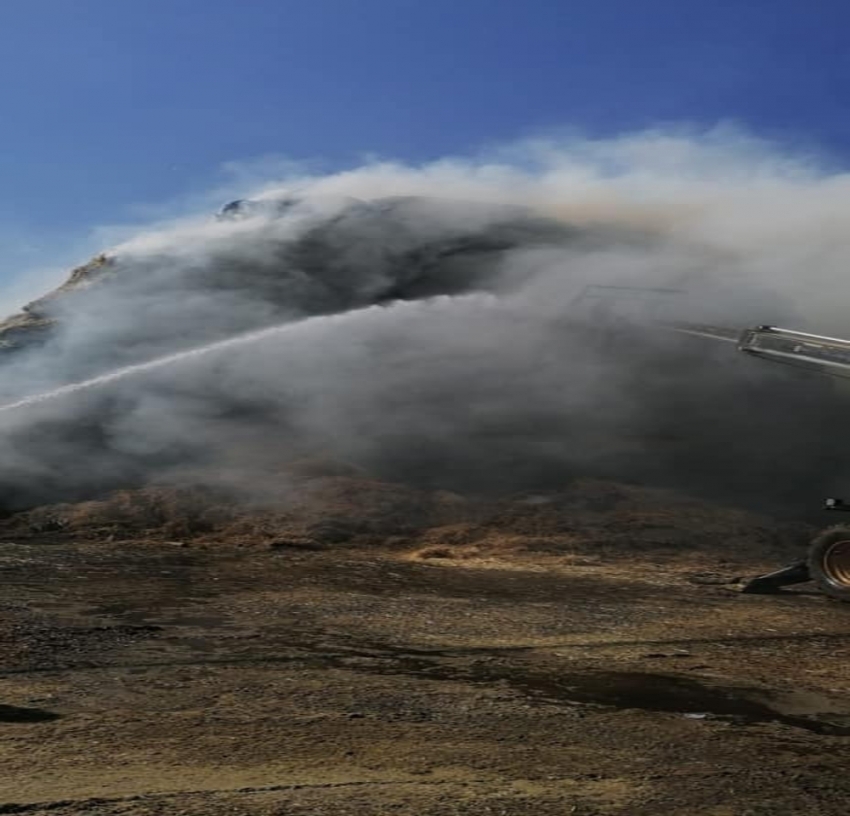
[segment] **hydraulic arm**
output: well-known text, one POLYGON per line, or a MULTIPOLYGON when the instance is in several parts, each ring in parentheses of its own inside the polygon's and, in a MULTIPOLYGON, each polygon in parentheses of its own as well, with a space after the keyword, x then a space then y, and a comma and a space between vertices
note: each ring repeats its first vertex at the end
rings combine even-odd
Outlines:
POLYGON ((850 340, 818 335, 770 326, 759 326, 743 331, 738 341, 738 349, 746 354, 835 376, 850 378, 850 340))

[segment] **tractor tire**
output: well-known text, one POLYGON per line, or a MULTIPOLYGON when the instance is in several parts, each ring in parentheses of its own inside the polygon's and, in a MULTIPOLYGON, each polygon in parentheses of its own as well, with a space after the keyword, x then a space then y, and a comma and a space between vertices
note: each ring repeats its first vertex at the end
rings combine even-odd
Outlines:
POLYGON ((811 578, 822 592, 835 599, 850 603, 850 526, 836 526, 824 530, 812 541, 808 553, 808 565, 811 578))

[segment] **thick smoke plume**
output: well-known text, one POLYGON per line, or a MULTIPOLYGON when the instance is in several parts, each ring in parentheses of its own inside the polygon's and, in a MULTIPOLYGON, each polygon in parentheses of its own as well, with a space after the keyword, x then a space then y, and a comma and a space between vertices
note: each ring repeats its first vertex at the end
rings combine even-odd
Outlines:
POLYGON ((732 347, 664 331, 655 320, 687 320, 733 326, 773 323, 838 335, 850 331, 842 306, 848 294, 850 176, 826 171, 810 158, 787 154, 745 135, 720 130, 705 134, 645 133, 612 140, 525 144, 476 160, 446 160, 416 167, 381 162, 330 175, 295 175, 252 192, 221 214, 138 231, 6 325, 0 396, 13 407, 0 411, 0 479, 8 507, 83 495, 149 478, 218 481, 256 494, 293 459, 316 455, 357 464, 375 473, 434 486, 468 490, 536 488, 591 474, 676 486, 754 506, 794 507, 840 485, 846 443, 834 437, 843 398, 830 381, 737 357, 732 347), (591 289, 587 286, 664 287, 668 293, 591 289))

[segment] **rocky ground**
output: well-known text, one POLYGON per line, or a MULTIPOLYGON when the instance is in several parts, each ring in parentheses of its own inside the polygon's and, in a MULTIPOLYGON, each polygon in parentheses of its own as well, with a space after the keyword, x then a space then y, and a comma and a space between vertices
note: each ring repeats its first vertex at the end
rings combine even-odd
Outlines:
POLYGON ((0 530, 0 814, 222 814, 532 814, 729 816, 743 814, 847 814, 850 797, 850 677, 847 672, 850 609, 805 587, 779 596, 741 595, 738 580, 791 555, 807 531, 654 491, 586 482, 555 493, 484 502, 335 477, 314 482, 286 512, 241 514, 187 494, 125 493, 96 504, 48 508, 8 519, 0 530))

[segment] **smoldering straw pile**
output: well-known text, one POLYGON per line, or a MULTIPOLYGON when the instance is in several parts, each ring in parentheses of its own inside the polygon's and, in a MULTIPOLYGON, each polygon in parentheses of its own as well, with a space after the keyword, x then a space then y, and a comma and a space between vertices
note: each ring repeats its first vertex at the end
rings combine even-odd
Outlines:
POLYGON ((6 325, 0 395, 18 408, 0 414, 0 481, 8 508, 93 495, 106 489, 157 480, 232 483, 244 491, 261 491, 269 471, 309 454, 350 462, 382 477, 468 491, 525 489, 590 474, 681 488, 755 507, 784 508, 840 488, 846 443, 823 429, 837 426, 844 402, 831 383, 757 365, 694 339, 674 338, 641 325, 602 337, 590 316, 569 308, 587 284, 671 287, 684 292, 665 305, 670 317, 741 325, 776 321, 840 335, 847 287, 849 179, 739 133, 718 131, 707 134, 645 133, 615 140, 525 144, 476 160, 448 159, 416 168, 382 162, 327 176, 295 176, 250 193, 228 212, 141 230, 107 250, 101 261, 6 325), (59 389, 56 398, 26 400, 59 389))

